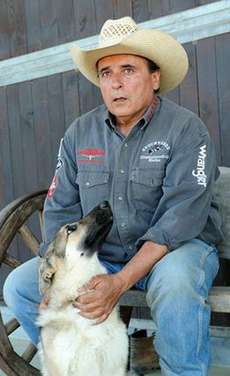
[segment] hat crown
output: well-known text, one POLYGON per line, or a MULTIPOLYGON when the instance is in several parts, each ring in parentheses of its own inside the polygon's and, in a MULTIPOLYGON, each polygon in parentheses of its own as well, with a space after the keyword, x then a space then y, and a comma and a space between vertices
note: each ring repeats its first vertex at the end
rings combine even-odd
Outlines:
POLYGON ((129 36, 140 29, 131 17, 123 17, 123 18, 115 20, 110 19, 106 21, 101 30, 101 32, 99 38, 99 43, 100 47, 103 47, 111 45, 120 41, 125 38, 129 36))

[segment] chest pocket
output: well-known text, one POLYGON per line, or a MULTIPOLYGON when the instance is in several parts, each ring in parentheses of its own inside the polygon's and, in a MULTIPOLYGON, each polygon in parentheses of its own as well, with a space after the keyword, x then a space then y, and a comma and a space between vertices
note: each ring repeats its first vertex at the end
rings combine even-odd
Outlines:
POLYGON ((141 211, 154 213, 157 206, 162 195, 162 187, 164 175, 164 170, 150 168, 146 169, 135 169, 131 171, 130 182, 130 192, 137 211, 141 211))
POLYGON ((77 176, 76 181, 79 187, 80 198, 83 211, 84 215, 91 210, 97 205, 101 202, 105 200, 109 200, 109 186, 108 188, 109 180, 109 171, 88 171, 84 170, 78 172, 77 176))

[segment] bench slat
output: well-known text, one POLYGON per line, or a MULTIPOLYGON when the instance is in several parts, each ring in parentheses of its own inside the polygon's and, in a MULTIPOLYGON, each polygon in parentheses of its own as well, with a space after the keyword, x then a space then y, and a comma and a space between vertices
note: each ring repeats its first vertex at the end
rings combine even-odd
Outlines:
MULTIPOLYGON (((210 292, 209 299, 212 309, 213 312, 215 312, 230 313, 230 287, 214 286, 211 290, 210 292)), ((119 302, 120 305, 123 306, 143 307, 147 307, 146 298, 146 293, 142 291, 133 289, 126 292, 121 298, 119 302)))
POLYGON ((212 310, 214 312, 230 313, 230 287, 215 286, 210 290, 209 300, 211 304, 212 310))

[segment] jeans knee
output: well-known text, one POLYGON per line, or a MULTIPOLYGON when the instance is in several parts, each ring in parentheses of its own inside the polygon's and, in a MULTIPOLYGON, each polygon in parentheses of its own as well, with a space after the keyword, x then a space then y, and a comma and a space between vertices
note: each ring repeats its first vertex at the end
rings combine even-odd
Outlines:
POLYGON ((6 303, 10 308, 17 307, 22 301, 34 302, 39 304, 42 298, 39 294, 38 287, 38 275, 37 268, 38 270, 39 257, 35 257, 24 263, 12 271, 8 276, 5 282, 3 289, 3 293, 4 299, 6 303))
POLYGON ((5 302, 9 308, 12 308, 17 305, 19 294, 20 296, 20 280, 21 279, 17 278, 17 270, 15 269, 7 277, 3 287, 3 297, 5 302))
POLYGON ((169 268, 165 272, 164 268, 159 267, 154 270, 149 280, 148 286, 147 301, 148 305, 152 308, 159 304, 163 308, 167 308, 168 306, 180 309, 181 306, 185 306, 194 299, 198 299, 196 288, 197 280, 192 273, 185 268, 181 267, 181 265, 174 265, 169 268))
POLYGON ((8 276, 4 284, 3 289, 3 296, 4 300, 8 307, 11 307, 14 300, 15 294, 16 294, 15 289, 15 285, 12 280, 12 273, 14 272, 11 272, 8 276))

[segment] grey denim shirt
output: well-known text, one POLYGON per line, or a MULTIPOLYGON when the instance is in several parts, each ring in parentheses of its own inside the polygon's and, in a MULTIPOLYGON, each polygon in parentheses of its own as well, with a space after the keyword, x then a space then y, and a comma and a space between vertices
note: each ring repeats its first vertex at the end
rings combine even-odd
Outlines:
POLYGON ((114 225, 101 251, 101 257, 116 262, 127 262, 147 240, 160 244, 166 244, 171 252, 190 239, 197 238, 211 245, 216 244, 221 240, 220 221, 217 204, 212 195, 213 184, 220 174, 216 162, 214 147, 206 128, 200 119, 195 114, 158 95, 158 103, 154 112, 152 104, 145 114, 125 138, 113 124, 113 119, 104 105, 76 119, 69 128, 61 141, 55 175, 45 202, 44 218, 46 239, 39 250, 42 255, 56 232, 63 224, 75 222, 105 199, 110 202, 114 216, 114 225))

